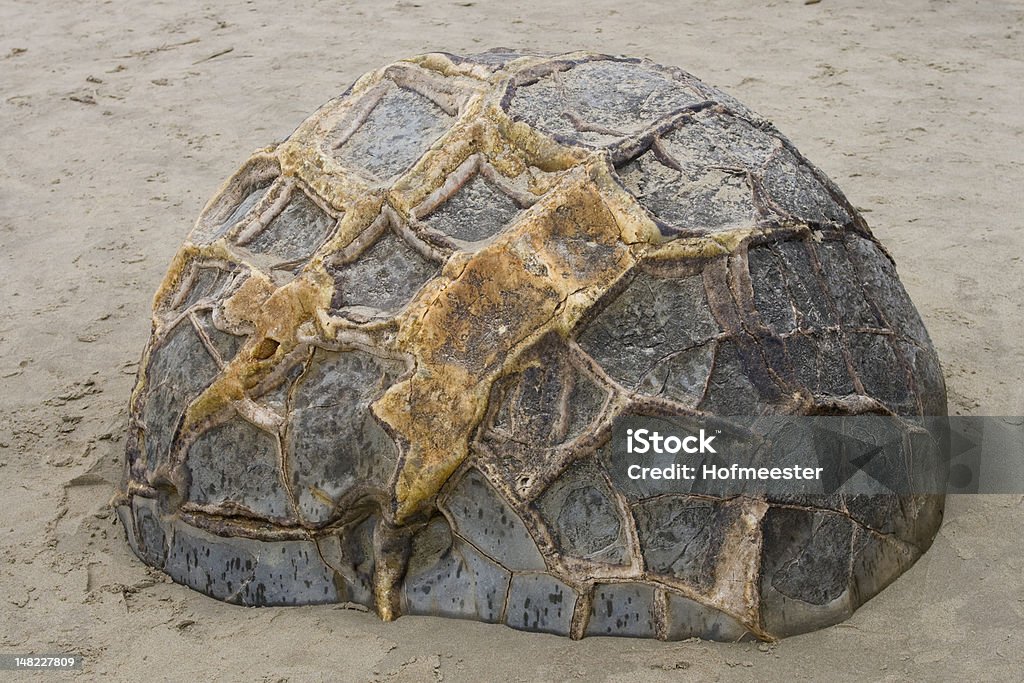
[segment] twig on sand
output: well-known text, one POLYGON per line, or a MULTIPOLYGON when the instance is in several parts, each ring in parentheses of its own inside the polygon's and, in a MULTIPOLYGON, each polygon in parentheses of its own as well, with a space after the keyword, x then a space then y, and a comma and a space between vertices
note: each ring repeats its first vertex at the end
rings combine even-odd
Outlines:
POLYGON ((193 65, 208 61, 229 53, 233 51, 235 47, 230 47, 193 62, 193 65))

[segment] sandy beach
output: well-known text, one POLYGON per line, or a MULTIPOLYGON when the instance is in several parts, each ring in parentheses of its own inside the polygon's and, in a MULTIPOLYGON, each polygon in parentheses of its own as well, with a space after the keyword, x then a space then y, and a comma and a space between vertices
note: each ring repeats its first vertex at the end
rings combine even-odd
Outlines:
POLYGON ((1024 123, 1024 2, 909 1, 897 4, 784 1, 695 3, 530 0, 520 3, 403 1, 152 3, 3 0, 0 4, 0 468, 0 653, 81 653, 87 662, 80 673, 16 674, 40 679, 325 681, 632 680, 1020 680, 1024 660, 1024 495, 953 496, 934 546, 915 566, 843 624, 772 644, 591 638, 579 641, 472 622, 413 617, 382 624, 372 612, 335 606, 245 609, 213 601, 147 569, 130 551, 108 502, 121 473, 128 396, 149 331, 151 298, 176 250, 210 195, 254 150, 286 137, 306 116, 366 71, 403 57, 431 51, 478 52, 496 45, 546 51, 588 50, 643 57, 683 68, 766 116, 841 187, 896 259, 900 275, 929 329, 945 373, 951 414, 1024 415, 1024 204, 1021 193, 1024 123))

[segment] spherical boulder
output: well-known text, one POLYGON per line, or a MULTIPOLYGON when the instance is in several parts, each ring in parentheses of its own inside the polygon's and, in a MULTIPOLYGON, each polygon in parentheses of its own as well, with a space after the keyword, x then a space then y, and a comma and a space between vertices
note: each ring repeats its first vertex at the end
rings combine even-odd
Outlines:
POLYGON ((285 141, 256 152, 208 203, 155 296, 152 333, 131 399, 125 482, 115 502, 135 554, 182 584, 242 606, 356 601, 388 619, 407 614, 460 617, 579 637, 606 634, 663 638, 772 639, 838 622, 907 569, 927 548, 941 521, 942 495, 907 492, 809 497, 648 492, 631 484, 609 443, 620 420, 652 415, 722 420, 731 416, 883 415, 911 427, 921 416, 946 414, 945 390, 935 351, 887 253, 837 187, 766 120, 685 72, 634 59, 577 53, 551 57, 498 50, 466 57, 437 53, 401 61, 368 74, 301 124, 285 141))

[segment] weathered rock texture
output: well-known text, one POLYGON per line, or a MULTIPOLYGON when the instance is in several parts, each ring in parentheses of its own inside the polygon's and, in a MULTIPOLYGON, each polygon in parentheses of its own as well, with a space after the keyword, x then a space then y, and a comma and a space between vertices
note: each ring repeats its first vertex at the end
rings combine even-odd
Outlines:
POLYGON ((462 617, 575 636, 608 634, 666 638, 774 638, 838 622, 900 574, 927 548, 941 520, 939 496, 836 497, 819 502, 699 495, 644 495, 626 482, 605 448, 617 416, 889 413, 908 417, 946 413, 944 384, 930 340, 887 255, 841 192, 764 119, 683 71, 634 60, 578 53, 552 58, 493 51, 468 58, 432 53, 371 72, 304 122, 286 141, 255 153, 206 207, 155 297, 152 335, 132 399, 125 485, 116 502, 135 554, 180 582, 224 601, 247 605, 359 602, 389 619, 408 613, 462 617))

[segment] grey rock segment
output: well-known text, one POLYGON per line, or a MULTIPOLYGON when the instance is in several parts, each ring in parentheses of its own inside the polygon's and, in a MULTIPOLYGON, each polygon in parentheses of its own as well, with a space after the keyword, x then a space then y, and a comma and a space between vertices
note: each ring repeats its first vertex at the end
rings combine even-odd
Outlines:
POLYGON ((462 537, 470 540, 482 552, 509 570, 543 570, 545 565, 533 539, 520 518, 497 493, 480 473, 471 471, 450 490, 441 506, 451 518, 453 530, 462 537))
POLYGON ((425 221, 428 226, 463 242, 479 242, 496 234, 517 215, 519 208, 512 199, 478 173, 452 197, 430 214, 425 221))
POLYGON ((570 631, 577 595, 570 587, 548 574, 533 574, 525 573, 515 575, 512 580, 509 592, 505 623, 515 629, 568 635, 570 631))
POLYGON ((438 615, 492 622, 501 621, 509 586, 510 573, 469 544, 452 535, 446 521, 439 516, 414 540, 409 566, 404 585, 405 610, 411 614, 438 615))
POLYGON ((656 619, 654 611, 654 588, 648 585, 622 583, 624 584, 598 584, 593 587, 592 603, 586 635, 626 635, 636 637, 654 637, 656 633, 656 619))
POLYGON ((331 519, 337 504, 345 494, 357 494, 382 487, 392 475, 398 455, 397 447, 367 408, 402 371, 402 364, 379 358, 363 351, 332 352, 318 351, 309 367, 297 383, 292 400, 292 414, 287 433, 287 474, 295 492, 300 515, 312 523, 322 523, 331 519))
POLYGON ((336 291, 332 306, 336 311, 351 307, 361 307, 376 313, 393 313, 402 308, 425 283, 437 274, 439 268, 394 234, 387 231, 353 263, 332 267, 336 285, 336 291))
POLYGON ((326 239, 336 220, 330 216, 302 191, 295 188, 292 193, 289 204, 246 246, 257 253, 270 253, 284 261, 305 260, 326 239))

